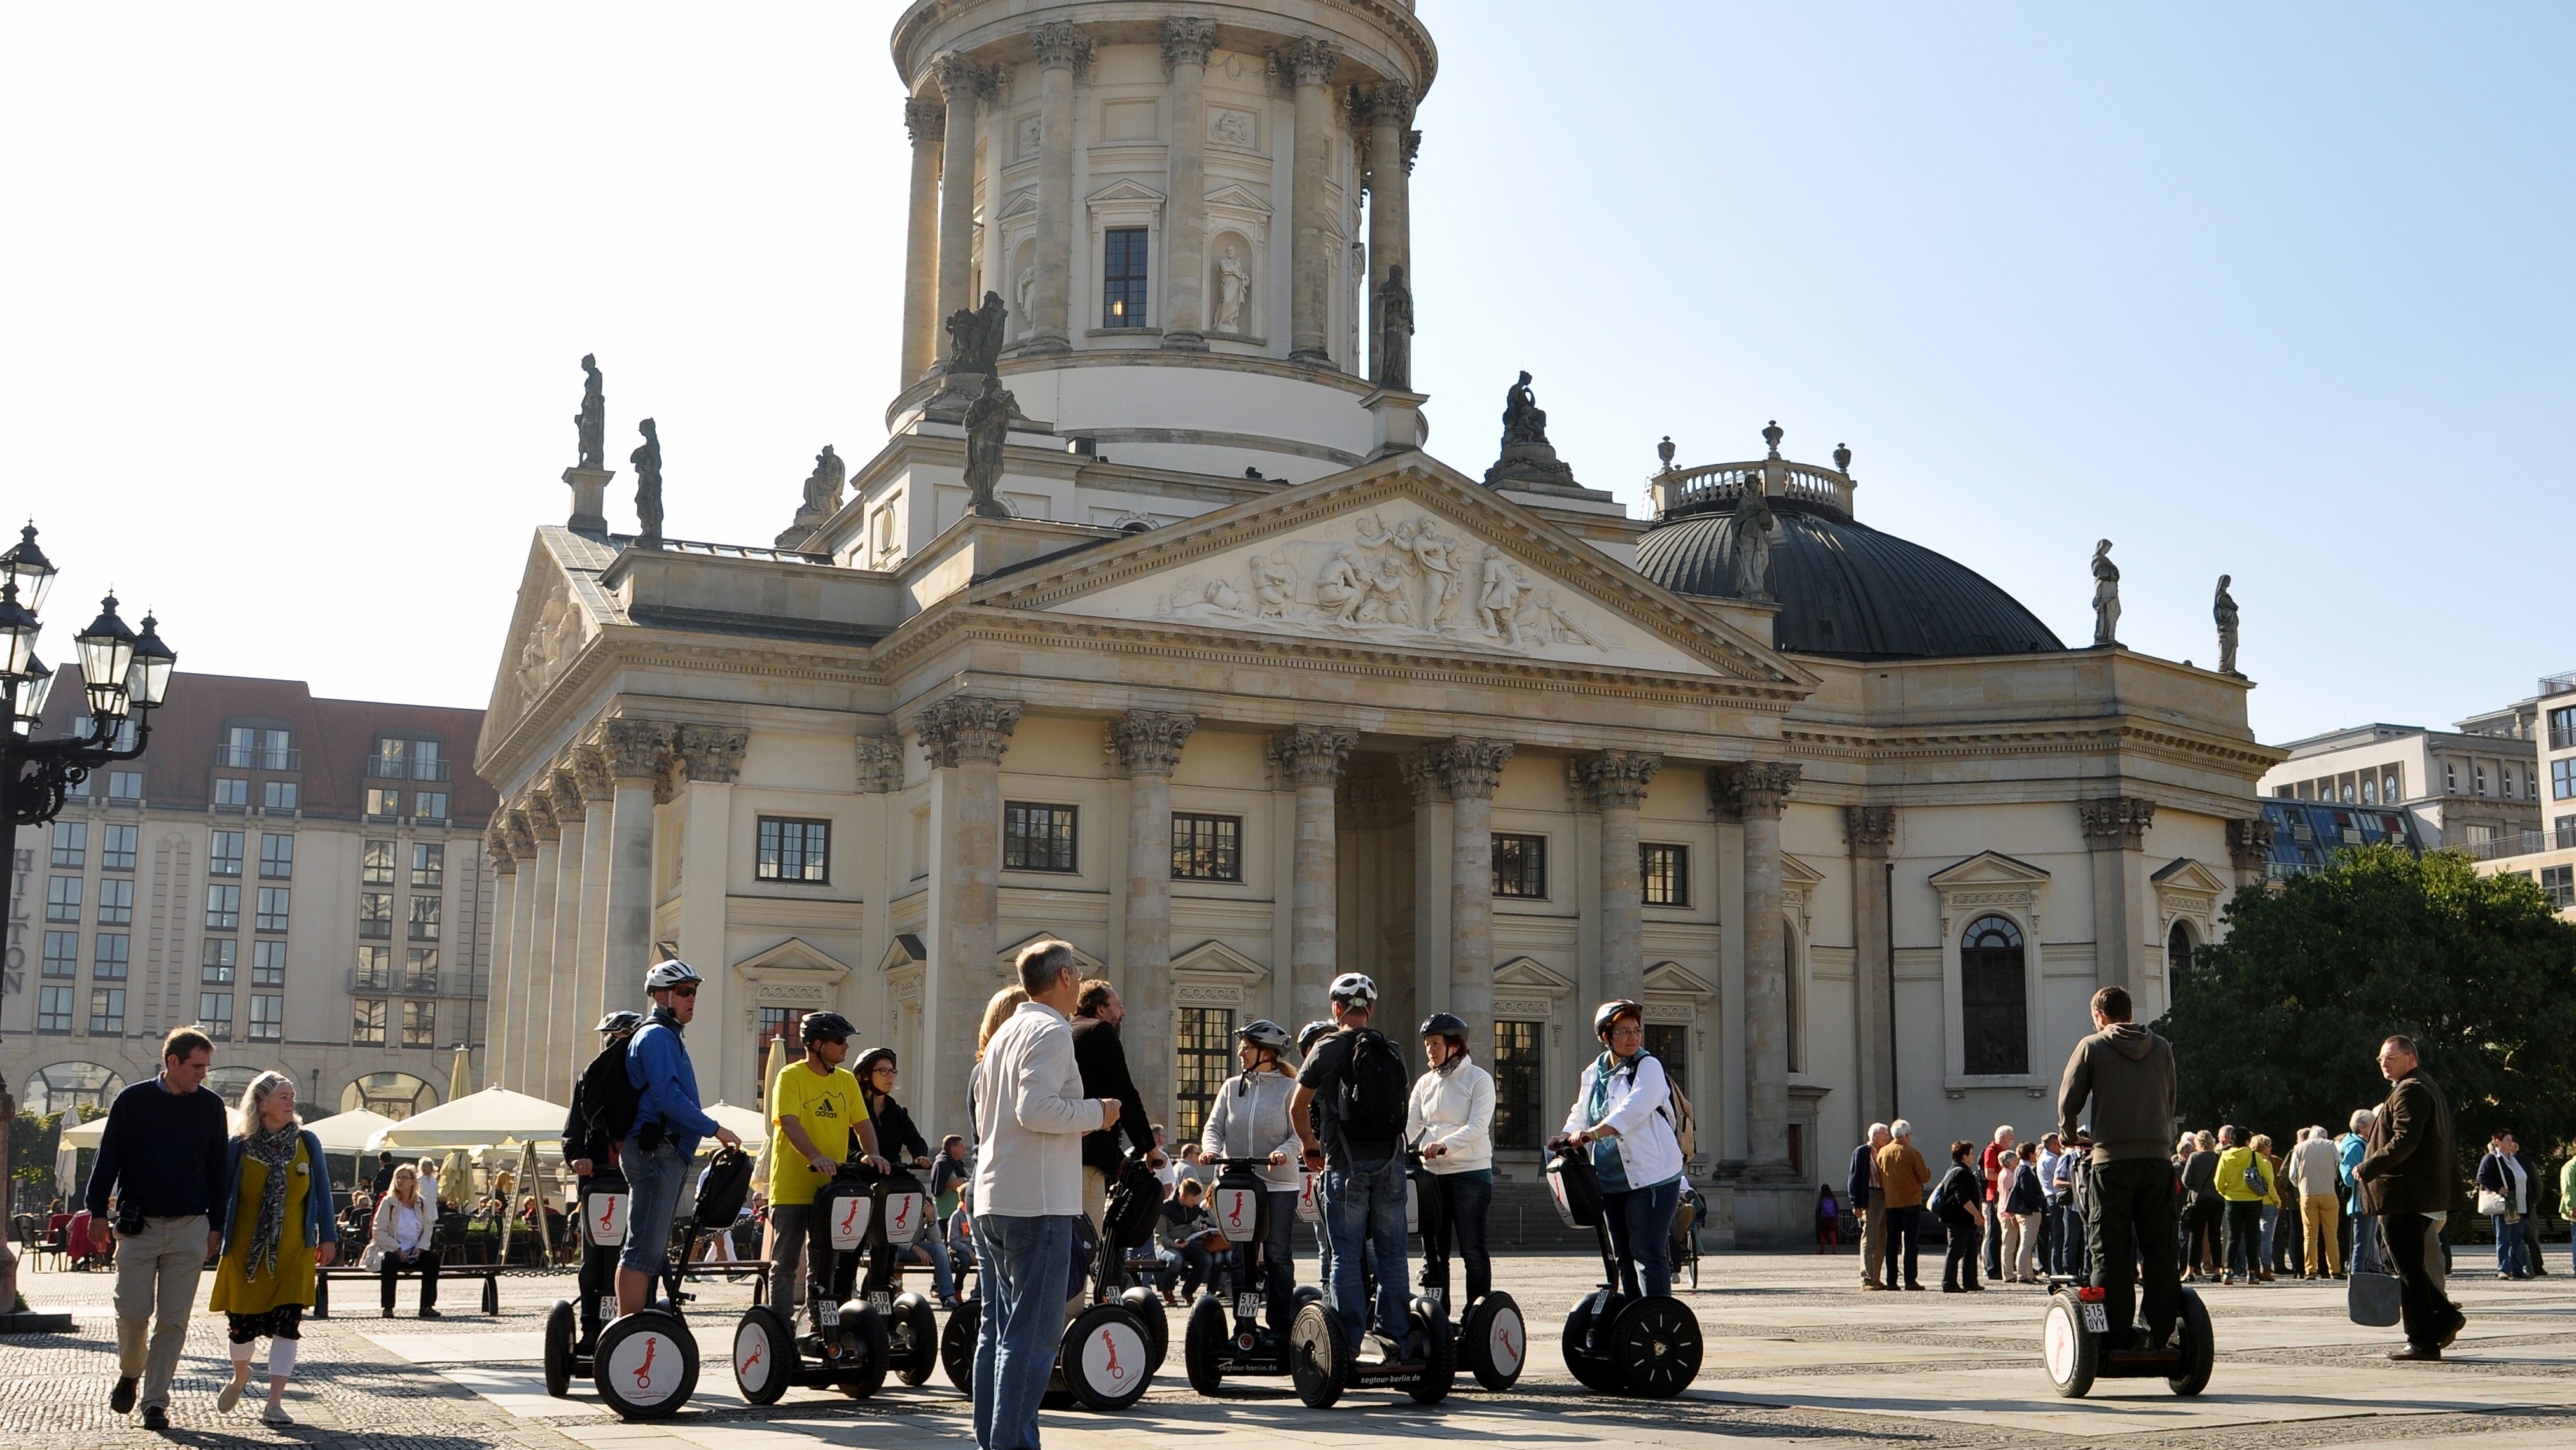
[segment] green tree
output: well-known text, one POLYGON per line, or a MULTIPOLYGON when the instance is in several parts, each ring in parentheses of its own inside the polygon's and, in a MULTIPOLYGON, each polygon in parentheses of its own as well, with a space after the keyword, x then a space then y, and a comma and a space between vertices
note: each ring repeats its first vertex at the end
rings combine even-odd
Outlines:
POLYGON ((2349 851, 2331 868, 2240 891, 2226 908, 2227 934, 2176 977, 2172 1010, 2155 1026, 2175 1044, 2183 1115, 2193 1128, 2234 1122, 2271 1135, 2282 1150, 2306 1124, 2342 1131, 2353 1110, 2382 1103, 2388 1090, 2374 1063, 2379 1044, 2392 1033, 2411 1035, 2452 1107, 2464 1187, 2491 1133, 2509 1126, 2535 1158, 2576 1138, 2576 926, 2557 920, 2540 889, 2520 874, 2477 875, 2465 856, 2446 852, 2417 856, 2392 846, 2349 851))

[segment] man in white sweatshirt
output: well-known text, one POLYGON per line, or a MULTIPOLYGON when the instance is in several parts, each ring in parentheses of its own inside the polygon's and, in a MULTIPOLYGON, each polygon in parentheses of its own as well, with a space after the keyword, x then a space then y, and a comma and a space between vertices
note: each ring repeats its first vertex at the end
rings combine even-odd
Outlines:
POLYGON ((971 1196, 982 1305, 973 1380, 974 1431, 979 1450, 1038 1450, 1038 1410, 1055 1362, 1071 1268, 1073 1221, 1082 1211, 1081 1134, 1114 1126, 1120 1113, 1117 1100, 1083 1099, 1069 1018, 1082 986, 1078 960, 1061 941, 1029 947, 1018 959, 1019 981, 1031 998, 995 1033, 974 1069, 971 1093, 978 1144, 971 1196))

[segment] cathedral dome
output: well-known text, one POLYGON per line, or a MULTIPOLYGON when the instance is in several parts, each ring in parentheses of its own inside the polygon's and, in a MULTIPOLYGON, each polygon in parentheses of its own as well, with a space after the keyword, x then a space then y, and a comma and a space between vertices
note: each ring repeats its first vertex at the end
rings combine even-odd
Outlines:
MULTIPOLYGON (((2066 646, 2034 615, 1992 581, 1940 553, 1861 524, 1849 514, 1851 481, 1840 473, 1773 461, 1770 504, 1780 526, 1772 547, 1770 589, 1780 606, 1775 629, 1776 648, 1856 659, 1946 657, 2064 650, 2066 646)), ((1754 462, 1657 478, 1658 522, 1638 543, 1637 569, 1649 578, 1682 595, 1736 598, 1736 499, 1745 479, 1760 476, 1766 465, 1754 462)))

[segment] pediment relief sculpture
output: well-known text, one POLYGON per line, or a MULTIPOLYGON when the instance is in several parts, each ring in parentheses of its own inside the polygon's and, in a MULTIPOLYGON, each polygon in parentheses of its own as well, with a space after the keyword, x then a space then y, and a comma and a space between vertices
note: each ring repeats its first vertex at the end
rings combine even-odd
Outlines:
POLYGON ((516 649, 511 677, 515 695, 513 715, 522 715, 533 708, 578 652, 583 631, 563 576, 558 572, 549 579, 516 649))

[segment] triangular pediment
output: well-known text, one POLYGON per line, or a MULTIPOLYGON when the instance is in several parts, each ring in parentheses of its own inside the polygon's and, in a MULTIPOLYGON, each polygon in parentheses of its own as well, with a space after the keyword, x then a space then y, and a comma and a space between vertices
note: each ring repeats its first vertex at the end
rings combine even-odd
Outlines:
POLYGON ((997 218, 1003 222, 1034 214, 1037 210, 1037 193, 1033 188, 1013 193, 1006 201, 997 218))
POLYGON ((1793 854, 1784 852, 1780 856, 1782 883, 1785 888, 1796 889, 1812 888, 1825 882, 1827 878, 1823 873, 1793 854))
POLYGON ((1575 981, 1531 957, 1518 956, 1496 967, 1493 973, 1494 987, 1559 994, 1572 991, 1577 985, 1575 981))
POLYGON ((1927 881, 1937 890, 1956 890, 1983 886, 2032 887, 2046 883, 2051 876, 2045 869, 1992 850, 1965 859, 1931 875, 1927 881))
POLYGON ((1712 984, 1673 961, 1667 960, 1649 967, 1644 974, 1644 986, 1650 994, 1687 996, 1697 998, 1713 998, 1717 991, 1712 984))
POLYGON ((1272 209, 1268 203, 1247 188, 1237 183, 1226 183, 1206 192, 1205 200, 1210 208, 1233 209, 1264 215, 1270 214, 1272 209))
POLYGON ((1177 976, 1187 976, 1203 984, 1224 984, 1248 987, 1267 978, 1269 972, 1258 963, 1223 942, 1211 939, 1175 955, 1170 969, 1177 976))
POLYGON ((836 985, 850 974, 850 968, 835 957, 799 937, 792 937, 736 963, 733 970, 749 981, 776 981, 818 979, 836 985))
POLYGON ((896 933, 880 963, 880 972, 889 974, 922 967, 927 961, 926 945, 917 933, 896 933))
POLYGON ((540 528, 528 554, 477 745, 477 761, 486 758, 521 720, 534 710, 606 622, 623 622, 614 605, 597 587, 598 574, 618 556, 612 545, 556 527, 540 528))
POLYGON ((1093 205, 1136 202, 1159 203, 1165 199, 1166 194, 1129 178, 1122 177, 1086 197, 1086 202, 1093 205))
POLYGON ((1031 946, 1046 943, 1062 943, 1074 956, 1086 978, 1104 976, 1105 964, 1098 958, 1086 952, 1054 933, 1042 931, 1030 935, 998 951, 995 959, 997 968, 1006 972, 1015 970, 1020 954, 1031 946))
POLYGON ((2232 889, 2227 881, 2192 858, 2178 858, 2153 874, 2152 879, 2159 888, 2213 896, 2222 895, 2232 889))
POLYGON ((1077 554, 986 586, 976 603, 1125 622, 1160 632, 1194 628, 1233 638, 1333 644, 1400 653, 1810 689, 1815 676, 1526 509, 1419 453, 1400 455, 1077 554))

